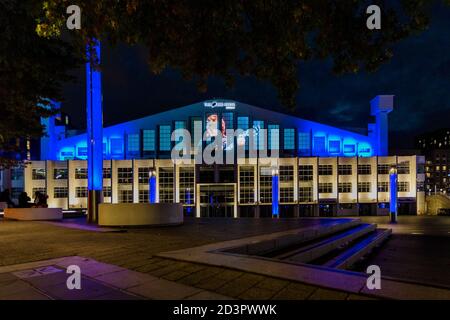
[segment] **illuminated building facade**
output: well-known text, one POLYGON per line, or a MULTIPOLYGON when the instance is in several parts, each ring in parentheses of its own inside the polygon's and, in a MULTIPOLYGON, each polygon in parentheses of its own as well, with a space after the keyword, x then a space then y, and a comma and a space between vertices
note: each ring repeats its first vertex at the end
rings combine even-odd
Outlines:
MULTIPOLYGON (((186 214, 199 217, 271 217, 275 209, 279 217, 316 216, 365 215, 389 214, 389 168, 394 165, 399 168, 398 198, 400 214, 424 214, 423 170, 424 158, 419 156, 389 156, 387 152, 388 114, 393 108, 393 96, 378 96, 371 101, 371 112, 376 122, 368 125, 367 135, 345 130, 230 100, 215 100, 198 103, 112 126, 103 129, 103 202, 149 202, 153 197, 156 202, 180 202, 184 204, 186 214), (209 164, 196 161, 194 153, 197 148, 206 149, 219 135, 224 140, 225 151, 234 150, 241 146, 247 155, 242 159, 225 160, 223 164, 209 164), (189 161, 172 160, 171 152, 181 138, 172 132, 177 129, 185 129, 193 135, 193 150, 189 161), (244 133, 253 128, 256 136, 241 134, 227 138, 227 129, 241 129, 244 133), (270 157, 275 150, 278 154, 273 165, 267 165, 266 157, 270 157), (194 128, 199 128, 205 139, 195 140, 194 128), (257 134, 267 129, 267 139, 259 139, 257 134), (156 177, 154 193, 149 182, 152 175, 156 177), (257 157, 251 156, 253 148, 257 150, 257 157), (273 207, 274 194, 279 205, 273 207), (278 192, 273 191, 274 180, 278 192), (273 179, 275 171, 278 179, 273 179)), ((47 151, 41 150, 46 156, 28 165, 23 172, 24 189, 29 195, 39 190, 48 193, 50 206, 68 208, 87 208, 87 141, 86 134, 46 140, 47 151)), ((64 128, 54 126, 58 133, 64 128)))

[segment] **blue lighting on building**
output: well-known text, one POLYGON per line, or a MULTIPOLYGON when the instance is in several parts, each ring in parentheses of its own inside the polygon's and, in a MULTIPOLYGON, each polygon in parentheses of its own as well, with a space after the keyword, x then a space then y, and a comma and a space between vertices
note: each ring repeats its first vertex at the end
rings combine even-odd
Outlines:
MULTIPOLYGON (((86 63, 87 117, 87 143, 85 139, 84 146, 81 142, 77 147, 77 157, 81 159, 87 158, 88 164, 88 190, 102 190, 103 184, 103 122, 101 76, 101 72, 93 68, 90 62, 86 63)), ((98 59, 100 59, 100 44, 98 41, 94 48, 98 59)), ((88 60, 90 57, 90 51, 88 48, 88 60)))
MULTIPOLYGON (((262 146, 271 149, 279 149, 281 158, 284 154, 302 156, 329 157, 368 157, 380 155, 381 150, 386 150, 385 145, 382 149, 378 143, 384 143, 384 130, 387 130, 385 115, 378 117, 379 125, 370 123, 366 135, 287 115, 236 102, 233 110, 215 108, 214 113, 218 118, 218 125, 224 126, 236 124, 236 128, 248 129, 250 124, 255 122, 262 128, 268 128, 268 146, 262 146), (278 141, 271 141, 272 129, 279 129, 278 141)), ((92 145, 103 144, 94 162, 100 163, 102 155, 105 160, 115 160, 165 157, 170 153, 173 144, 170 140, 171 132, 178 123, 182 123, 193 137, 194 132, 193 125, 195 119, 201 121, 211 112, 211 108, 205 108, 205 103, 201 102, 104 128, 102 132, 100 126, 88 129, 99 135, 103 134, 104 139, 96 138, 92 145)), ((87 144, 88 138, 86 133, 72 136, 57 138, 53 149, 46 144, 42 144, 44 149, 48 149, 41 160, 46 160, 54 158, 60 160, 87 160, 91 148, 87 144)), ((101 113, 100 72, 93 70, 88 78, 88 89, 92 86, 92 98, 87 100, 89 109, 101 119, 101 113)), ((245 144, 248 151, 248 137, 245 144)), ((204 125, 202 131, 207 130, 204 125)))

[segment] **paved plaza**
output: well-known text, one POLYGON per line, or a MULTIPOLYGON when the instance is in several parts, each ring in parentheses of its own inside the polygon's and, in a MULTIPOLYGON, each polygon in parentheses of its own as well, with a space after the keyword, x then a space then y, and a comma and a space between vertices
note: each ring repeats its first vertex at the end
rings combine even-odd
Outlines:
MULTIPOLYGON (((107 299, 119 298, 154 299, 187 299, 193 296, 206 299, 219 298, 250 299, 369 299, 369 297, 278 278, 216 266, 211 266, 156 257, 159 253, 189 248, 229 240, 294 229, 305 228, 321 224, 327 224, 336 219, 302 219, 298 220, 244 219, 187 219, 183 226, 120 230, 114 229, 103 229, 81 230, 73 227, 76 221, 67 221, 69 228, 58 224, 42 222, 0 221, 0 299, 9 294, 6 283, 16 283, 20 290, 16 291, 14 298, 27 298, 38 297, 52 299, 102 298, 107 299), (82 259, 120 269, 114 273, 97 275, 93 278, 83 272, 87 280, 99 293, 92 297, 76 297, 60 295, 40 289, 33 281, 19 276, 21 271, 34 270, 40 267, 47 267, 54 271, 63 267, 52 261, 63 257, 74 259, 82 259), (167 296, 167 292, 189 292, 185 297, 167 296), (181 286, 185 289, 173 290, 174 286, 181 286), (143 283, 133 283, 135 277, 143 283), (33 294, 28 292, 29 287, 33 287, 33 294), (125 276, 129 271, 134 275, 125 276), (137 287, 129 292, 130 287, 137 287), (155 290, 155 286, 161 289, 155 290)), ((408 245, 408 254, 419 262, 426 259, 428 263, 422 263, 415 267, 415 274, 426 274, 430 270, 436 273, 436 268, 428 269, 436 255, 440 257, 440 278, 448 277, 448 253, 425 250, 428 255, 421 255, 425 248, 416 245, 422 242, 421 237, 429 233, 443 245, 448 246, 450 242, 450 219, 443 217, 426 218, 416 217, 406 217, 394 230, 394 239, 420 227, 424 235, 410 235, 415 238, 408 245)), ((58 270, 59 276, 53 275, 60 281, 68 275, 58 270)), ((387 259, 382 250, 374 259, 387 259)), ((391 273, 399 269, 390 266, 391 273)), ((47 288, 47 279, 42 281, 47 288)))

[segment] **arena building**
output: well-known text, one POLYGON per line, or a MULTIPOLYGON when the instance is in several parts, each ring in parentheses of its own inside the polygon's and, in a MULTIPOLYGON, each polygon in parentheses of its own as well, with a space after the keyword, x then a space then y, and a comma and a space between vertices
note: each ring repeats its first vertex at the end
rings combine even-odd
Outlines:
MULTIPOLYGON (((115 203, 146 202, 153 197, 159 202, 183 202, 186 215, 201 217, 272 217, 272 201, 279 202, 279 217, 365 215, 389 214, 389 171, 392 166, 397 166, 399 214, 423 214, 425 210, 424 179, 424 158, 420 156, 402 156, 388 155, 388 113, 393 110, 393 96, 377 96, 371 102, 371 113, 375 121, 368 125, 366 134, 341 129, 234 101, 218 99, 194 104, 104 128, 103 133, 103 201, 115 203), (223 152, 234 153, 232 161, 227 157, 222 163, 208 163, 195 157, 220 137, 223 142, 223 152), (192 134, 189 139, 193 148, 184 154, 184 161, 173 159, 173 152, 184 138, 176 134, 181 128, 192 134), (279 176, 278 199, 273 199, 273 175, 279 176), (157 177, 155 194, 151 195, 149 181, 152 176, 157 177), (243 158, 236 157, 239 147, 246 151, 243 158), (239 130, 235 136, 227 133, 232 129, 239 130), (196 138, 195 130, 200 131, 200 138, 196 138)), ((87 207, 87 134, 70 135, 63 125, 51 118, 46 121, 48 136, 41 139, 41 159, 31 161, 23 168, 4 170, 1 177, 2 188, 11 188, 15 197, 23 190, 31 195, 40 190, 49 196, 49 206, 67 209, 82 209, 87 207)))

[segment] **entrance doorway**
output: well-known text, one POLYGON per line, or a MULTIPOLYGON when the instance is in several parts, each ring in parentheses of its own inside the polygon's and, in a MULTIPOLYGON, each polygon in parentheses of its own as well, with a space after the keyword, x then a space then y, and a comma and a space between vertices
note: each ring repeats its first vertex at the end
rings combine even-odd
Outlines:
POLYGON ((201 217, 224 217, 230 218, 235 216, 236 203, 235 202, 235 184, 198 184, 198 200, 200 210, 199 215, 201 217))

